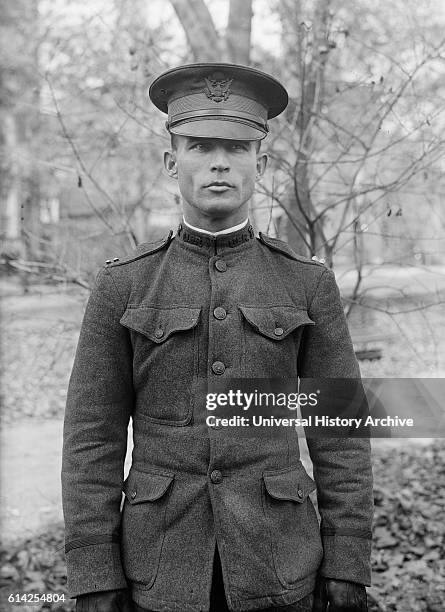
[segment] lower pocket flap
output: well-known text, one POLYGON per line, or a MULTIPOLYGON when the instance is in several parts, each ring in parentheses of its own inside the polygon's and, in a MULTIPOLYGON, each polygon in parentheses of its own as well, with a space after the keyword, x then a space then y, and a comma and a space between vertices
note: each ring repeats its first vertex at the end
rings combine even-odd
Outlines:
POLYGON ((316 485, 312 478, 308 475, 302 464, 284 472, 264 472, 263 475, 264 484, 269 495, 275 499, 290 500, 302 503, 312 491, 316 490, 316 485))
POLYGON ((136 504, 149 501, 154 501, 161 498, 165 494, 174 478, 174 475, 142 472, 135 470, 130 470, 128 477, 124 483, 123 490, 130 504, 136 504))

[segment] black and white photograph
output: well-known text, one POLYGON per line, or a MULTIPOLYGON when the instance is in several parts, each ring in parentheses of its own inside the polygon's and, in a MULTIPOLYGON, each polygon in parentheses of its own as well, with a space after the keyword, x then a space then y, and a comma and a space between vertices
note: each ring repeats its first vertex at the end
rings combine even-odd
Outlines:
POLYGON ((445 4, 440 0, 88 0, 0 0, 0 612, 445 612, 445 4))

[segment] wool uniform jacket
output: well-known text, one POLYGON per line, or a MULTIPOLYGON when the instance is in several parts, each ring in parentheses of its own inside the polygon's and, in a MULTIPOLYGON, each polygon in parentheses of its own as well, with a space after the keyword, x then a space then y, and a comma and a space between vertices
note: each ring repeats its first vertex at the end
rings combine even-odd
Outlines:
POLYGON ((369 439, 343 436, 308 438, 308 445, 314 468, 314 481, 301 464, 297 432, 291 427, 274 428, 274 433, 254 432, 244 436, 240 428, 208 426, 202 388, 227 379, 315 377, 359 379, 360 375, 333 272, 322 264, 296 255, 283 241, 253 234, 251 226, 215 238, 180 226, 177 234, 158 243, 140 245, 133 256, 106 264, 99 272, 86 309, 69 386, 65 418, 62 479, 69 595, 129 587, 138 605, 153 610, 197 612, 208 610, 215 545, 219 550, 228 605, 234 612, 290 604, 313 591, 317 571, 326 577, 370 585, 370 545, 372 513, 372 480, 369 439), (134 446, 130 473, 124 482, 123 471, 129 419, 132 417, 134 446), (309 495, 316 488, 322 529, 309 495))

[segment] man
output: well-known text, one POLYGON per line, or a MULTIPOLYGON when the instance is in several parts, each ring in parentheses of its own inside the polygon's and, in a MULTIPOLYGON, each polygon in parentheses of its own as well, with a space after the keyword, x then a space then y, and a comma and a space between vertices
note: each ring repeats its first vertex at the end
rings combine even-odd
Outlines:
POLYGON ((370 534, 372 514, 372 480, 368 439, 315 437, 308 440, 316 485, 299 460, 298 436, 293 428, 282 428, 273 435, 244 436, 237 430, 207 424, 203 389, 231 379, 312 377, 358 379, 359 373, 333 273, 323 265, 294 254, 284 242, 261 235, 256 239, 247 216, 256 181, 264 174, 268 157, 258 147, 268 131, 267 120, 281 113, 289 101, 285 88, 270 75, 250 68, 227 64, 196 64, 172 69, 154 80, 149 97, 167 116, 173 147, 163 156, 167 173, 179 183, 185 217, 176 234, 154 244, 142 244, 133 256, 108 263, 99 273, 86 310, 70 382, 65 422, 62 477, 69 589, 80 611, 143 611, 257 610, 312 611, 366 610, 365 585, 370 583, 370 534), (130 473, 122 482, 129 418, 133 419, 134 448, 130 473), (309 495, 317 487, 321 530, 309 495), (121 490, 126 494, 121 514, 121 490))

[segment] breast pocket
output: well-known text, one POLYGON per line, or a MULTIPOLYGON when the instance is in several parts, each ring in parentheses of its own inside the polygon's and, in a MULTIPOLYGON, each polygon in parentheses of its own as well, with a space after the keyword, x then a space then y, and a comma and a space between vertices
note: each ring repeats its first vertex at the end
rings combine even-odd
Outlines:
POLYGON ((132 468, 124 484, 125 500, 122 515, 122 534, 121 541, 123 565, 125 574, 129 580, 140 583, 145 589, 149 589, 153 584, 157 576, 165 534, 165 520, 171 486, 174 478, 174 474, 168 473, 152 473, 142 472, 132 468))
POLYGON ((305 326, 315 324, 309 317, 306 310, 300 309, 292 305, 286 306, 274 306, 260 307, 239 305, 243 320, 243 335, 244 375, 252 377, 276 377, 281 378, 297 376, 297 358, 299 343, 305 326))
POLYGON ((268 471, 263 473, 263 503, 269 532, 270 544, 277 576, 283 586, 288 587, 305 578, 311 573, 316 571, 321 561, 323 553, 318 521, 315 510, 309 495, 316 487, 315 483, 307 473, 303 466, 300 462, 294 467, 278 471, 268 471))
POLYGON ((201 307, 181 307, 163 308, 142 305, 135 307, 128 307, 120 321, 121 324, 130 329, 133 347, 133 381, 136 394, 136 414, 158 423, 181 426, 190 422, 193 410, 193 384, 197 377, 198 369, 198 347, 197 328, 201 307))

